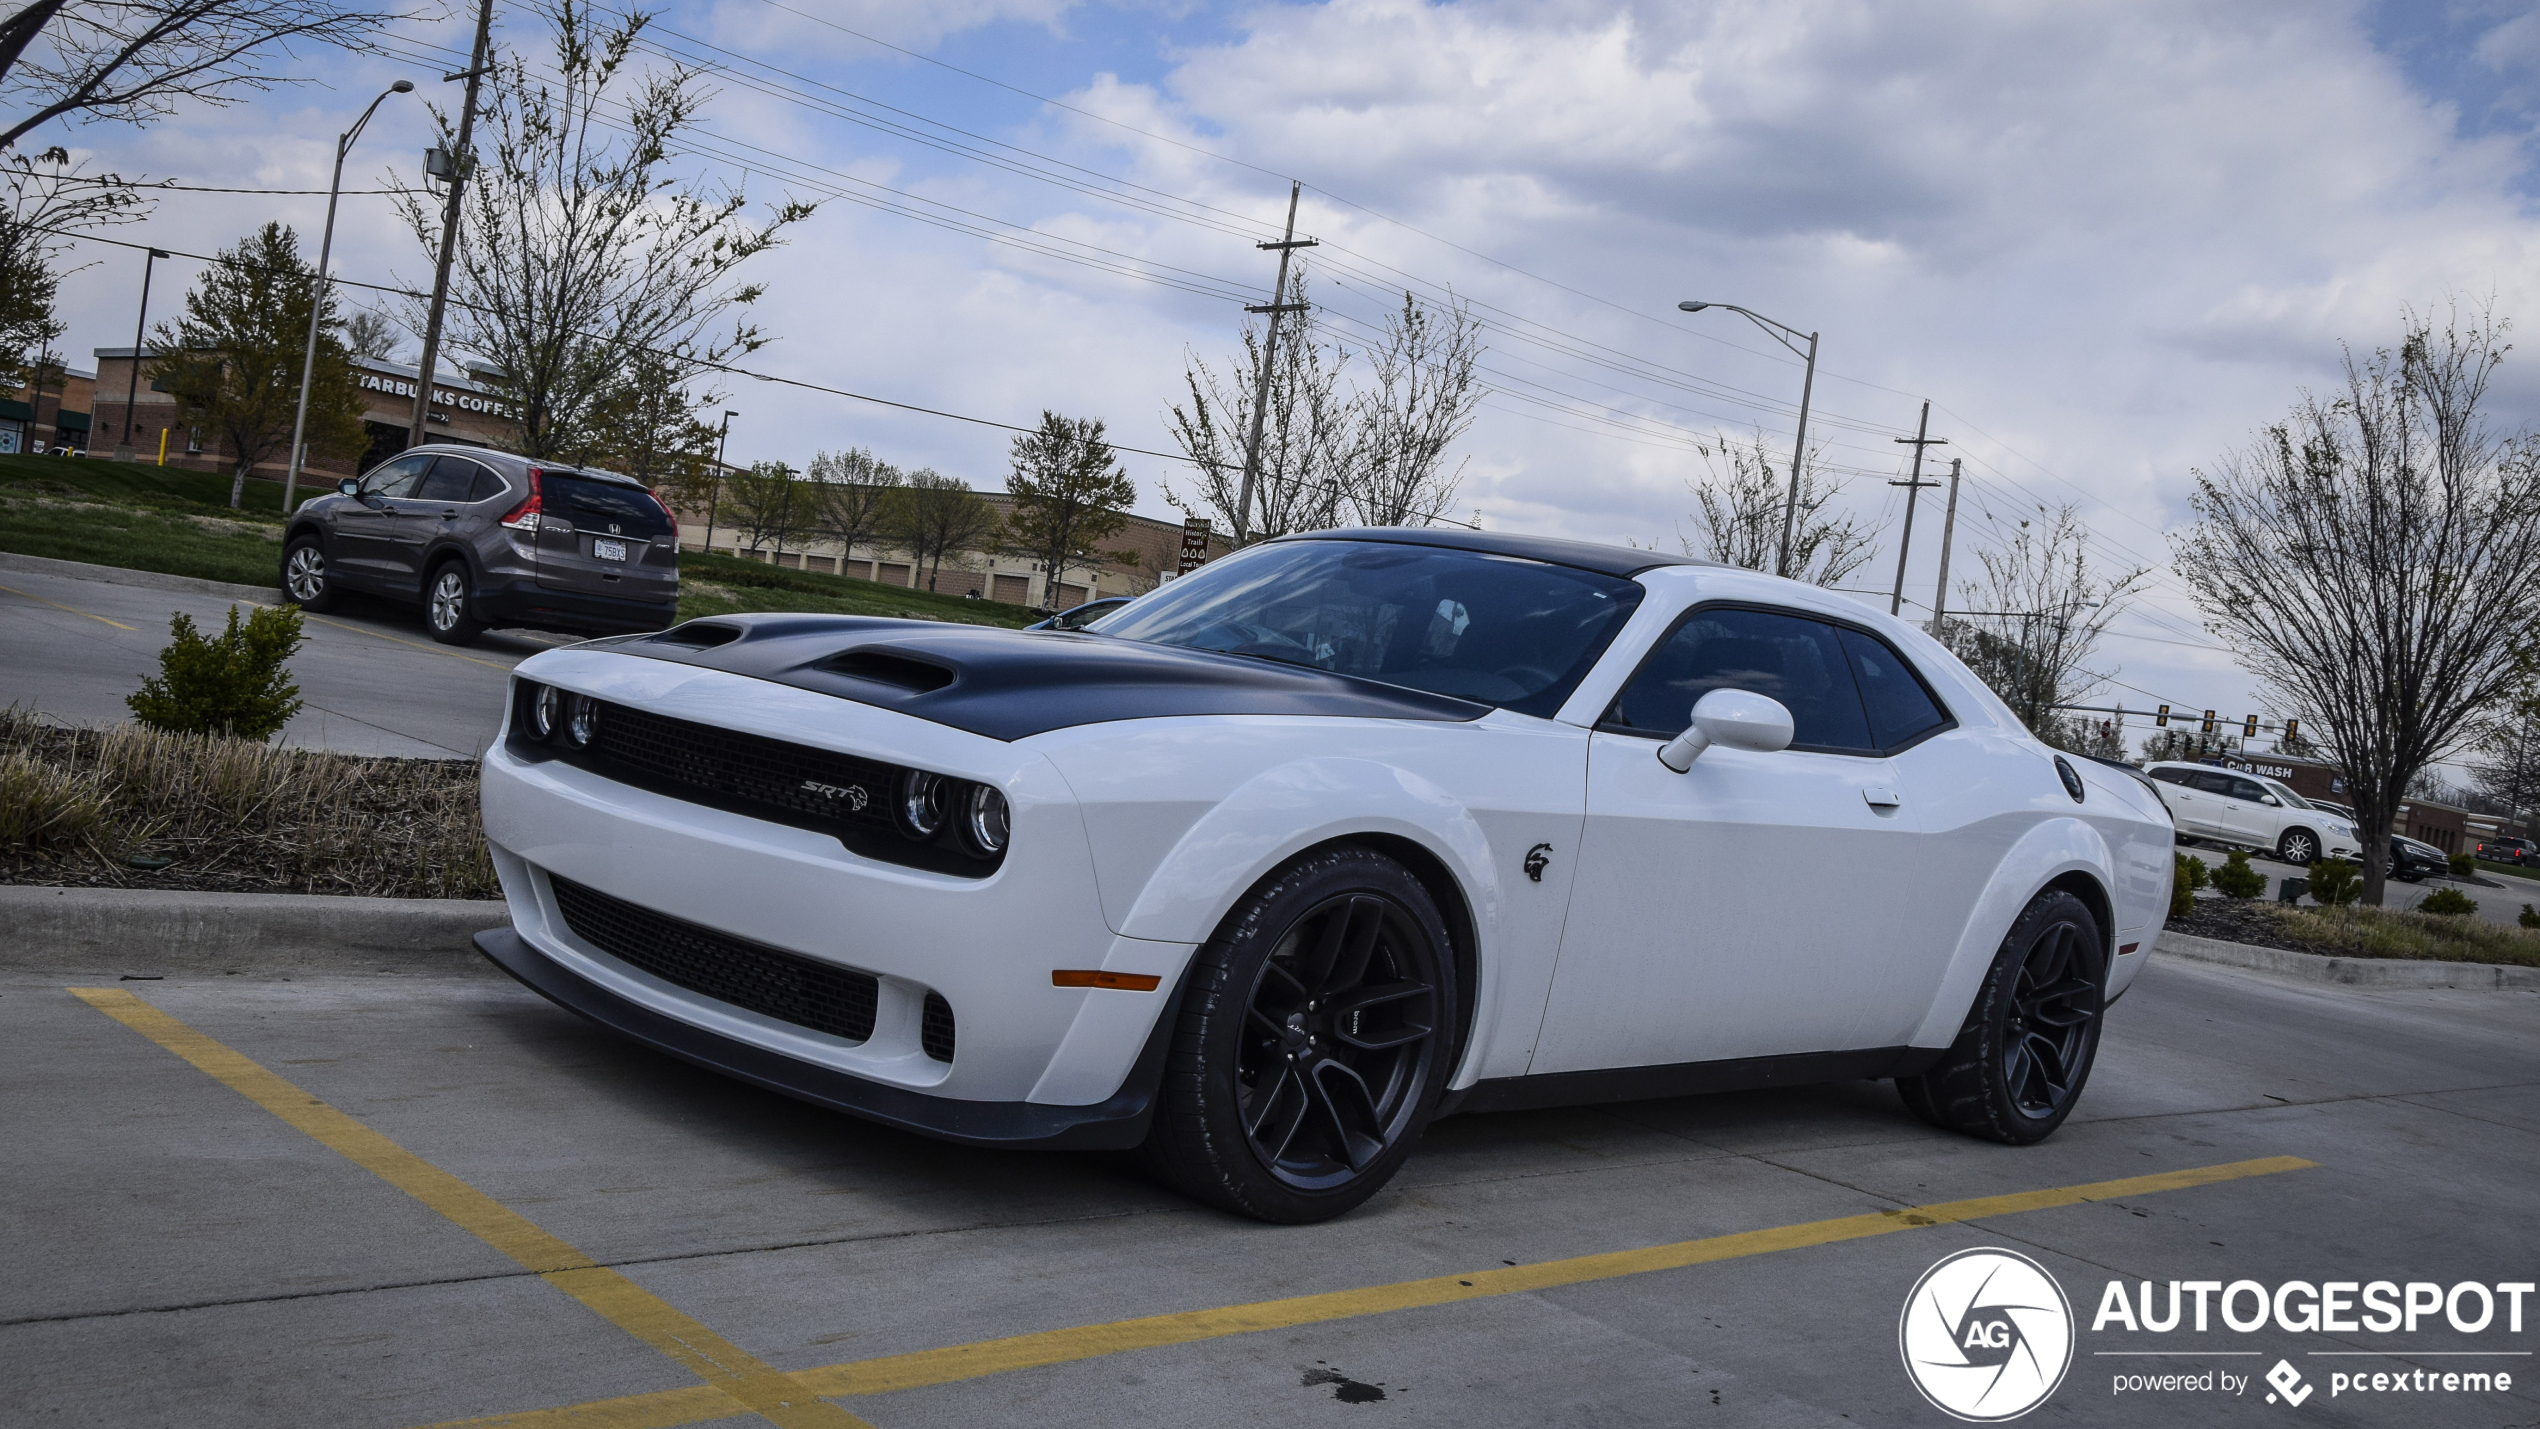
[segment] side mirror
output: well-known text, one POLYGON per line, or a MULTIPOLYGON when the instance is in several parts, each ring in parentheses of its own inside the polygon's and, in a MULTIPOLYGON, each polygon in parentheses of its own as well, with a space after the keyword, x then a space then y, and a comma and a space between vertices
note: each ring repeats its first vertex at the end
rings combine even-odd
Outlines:
POLYGON ((339 480, 336 488, 339 494, 347 496, 358 496, 360 489, 360 485, 357 479, 348 477, 339 480))
POLYGON ((2265 794, 2260 797, 2263 804, 2273 807, 2281 807, 2281 801, 2271 794, 2265 794))
POLYGON ((1772 698, 1743 690, 1717 689, 1703 696, 1693 707, 1689 728, 1657 750, 1658 761, 1676 773, 1687 772, 1701 752, 1712 744, 1766 753, 1784 750, 1793 739, 1794 721, 1787 708, 1772 698))

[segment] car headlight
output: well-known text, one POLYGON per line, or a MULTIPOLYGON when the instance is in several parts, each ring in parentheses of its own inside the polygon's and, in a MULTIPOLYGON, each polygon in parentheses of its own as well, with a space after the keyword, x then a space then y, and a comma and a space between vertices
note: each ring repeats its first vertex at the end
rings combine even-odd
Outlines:
POLYGON ((966 831, 973 850, 982 856, 992 856, 1003 852, 1010 837, 1010 807, 1004 795, 993 786, 981 784, 973 787, 967 800, 966 831))
POLYGON ((944 798, 946 781, 940 776, 923 770, 909 770, 901 779, 897 813, 902 830, 909 837, 920 840, 933 838, 942 830, 945 821, 944 798))
POLYGON ((566 733, 568 741, 575 748, 587 748, 595 735, 599 717, 599 701, 585 695, 571 694, 566 697, 566 733))
POLYGON ((553 686, 538 685, 528 703, 526 718, 526 731, 532 740, 544 743, 555 734, 560 717, 562 693, 553 686))

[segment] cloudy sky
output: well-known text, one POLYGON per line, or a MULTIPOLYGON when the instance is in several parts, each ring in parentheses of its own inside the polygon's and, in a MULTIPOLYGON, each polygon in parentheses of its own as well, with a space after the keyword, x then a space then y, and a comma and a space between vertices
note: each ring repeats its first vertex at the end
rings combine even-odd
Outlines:
MULTIPOLYGON (((1404 290, 1462 295, 1487 322, 1489 398, 1468 438, 1459 513, 1487 527, 1669 546, 1691 533, 1700 443, 1756 431, 1788 450, 1800 365, 1734 313, 1679 314, 1684 297, 1737 303, 1823 336, 1812 433, 1882 547, 1851 584, 1883 591, 1895 578, 1901 457, 1922 400, 1965 468, 1956 567, 2046 508, 2078 506, 2100 567, 2155 571, 2092 660, 2111 699, 2248 713, 2259 699, 2167 574, 2165 532, 2183 520, 2191 474, 2337 373, 2342 348, 2391 341, 2404 308, 2463 294, 2533 321, 2540 14, 2497 1, 1877 5, 1860 0, 1200 6, 1063 0, 706 0, 661 11, 654 53, 721 70, 688 166, 701 180, 824 203, 783 250, 760 259, 763 372, 995 421, 1030 423, 1043 408, 1107 419, 1118 441, 1159 451, 1187 353, 1220 361, 1234 346, 1243 303, 1265 301, 1289 178, 1305 183, 1299 228, 1319 241, 1318 323, 1352 344, 1404 290)), ((199 186, 322 190, 334 134, 394 77, 450 103, 460 25, 410 25, 371 54, 305 56, 311 83, 136 131, 102 126, 47 133, 124 172, 199 186)), ((729 384, 734 460, 787 459, 847 444, 1000 487, 1007 433, 744 379, 729 384)), ((271 215, 315 234, 324 198, 172 192, 133 238, 205 254, 271 215)), ((66 287, 71 351, 130 342, 139 258, 100 249, 66 287)), ((382 196, 345 199, 338 272, 367 282, 417 281, 429 268, 382 196)), ((413 182, 428 130, 416 101, 391 99, 355 151, 348 188, 413 182)), ((2497 388, 2501 421, 2540 420, 2540 361, 2515 354, 2497 388)), ((1927 615, 1936 573, 1938 510, 1917 517, 1907 596, 1927 615)), ((546 21, 506 6, 497 42, 543 60, 546 21)), ((1148 515, 1178 467, 1132 456, 1148 515)), ((163 303, 200 265, 161 264, 163 303)))

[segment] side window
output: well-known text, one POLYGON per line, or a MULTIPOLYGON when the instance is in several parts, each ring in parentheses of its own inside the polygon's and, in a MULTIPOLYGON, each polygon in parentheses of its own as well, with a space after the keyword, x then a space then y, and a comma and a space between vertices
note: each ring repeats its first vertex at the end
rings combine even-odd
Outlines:
POLYGON ((1845 628, 1838 633, 1853 668, 1875 748, 1894 750, 1948 723, 1948 719, 1916 675, 1899 654, 1880 639, 1845 628))
POLYGON ((504 494, 508 484, 492 470, 479 466, 466 498, 470 502, 489 500, 504 494))
POLYGON ((2194 776, 2195 786, 2202 791, 2228 797, 2234 794, 2234 782, 2230 775, 2212 771, 2198 771, 2194 776))
POLYGON ((2231 797, 2253 803, 2259 802, 2266 797, 2267 790, 2253 781, 2242 778, 2232 779, 2231 797))
POLYGON ((1606 727, 1670 738, 1688 726, 1692 704, 1714 689, 1741 689, 1770 696, 1788 707, 1794 719, 1794 746, 1845 751, 1874 749, 1859 692, 1833 625, 1790 614, 1724 609, 1697 612, 1655 650, 1618 696, 1605 721, 1606 727))
POLYGON ((429 454, 395 458, 373 469, 363 480, 362 488, 365 494, 394 499, 410 497, 434 459, 429 454))
POLYGON ((440 456, 435 462, 429 474, 419 486, 416 499, 454 503, 466 501, 474 479, 481 469, 473 462, 455 456, 440 456))
POLYGON ((2172 768, 2155 768, 2148 771, 2150 777, 2158 781, 2176 785, 2188 785, 2191 781, 2188 771, 2172 768))

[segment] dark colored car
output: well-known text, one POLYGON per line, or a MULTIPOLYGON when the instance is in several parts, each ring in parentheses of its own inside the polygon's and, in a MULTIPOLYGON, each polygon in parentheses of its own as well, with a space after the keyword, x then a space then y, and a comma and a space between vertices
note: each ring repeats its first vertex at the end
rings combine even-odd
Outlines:
POLYGON ((1116 596, 1102 598, 1075 606, 1026 627, 1031 630, 1054 630, 1069 631, 1080 630, 1127 605, 1134 597, 1116 596))
POLYGON ((2389 876, 2408 882, 2418 882, 2429 876, 2447 876, 2450 871, 2449 859, 2439 848, 2401 835, 2392 835, 2389 876))
POLYGON ((668 509, 639 483, 617 474, 570 468, 479 448, 428 444, 400 454, 298 508, 286 533, 281 583, 288 599, 310 610, 325 610, 347 589, 420 605, 435 640, 467 644, 490 626, 526 627, 578 634, 645 632, 667 628, 677 617, 676 525, 668 509))
POLYGON ((2481 859, 2524 866, 2540 865, 2540 846, 2528 839, 2497 837, 2481 841, 2476 848, 2476 856, 2481 859))

